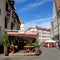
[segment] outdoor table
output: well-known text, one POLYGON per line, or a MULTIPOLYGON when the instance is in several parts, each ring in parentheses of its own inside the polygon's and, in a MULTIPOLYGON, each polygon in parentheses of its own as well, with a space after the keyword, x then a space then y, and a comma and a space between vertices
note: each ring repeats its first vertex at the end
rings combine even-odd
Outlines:
POLYGON ((31 51, 29 50, 35 47, 33 46, 24 46, 25 53, 27 50, 27 52, 31 51))

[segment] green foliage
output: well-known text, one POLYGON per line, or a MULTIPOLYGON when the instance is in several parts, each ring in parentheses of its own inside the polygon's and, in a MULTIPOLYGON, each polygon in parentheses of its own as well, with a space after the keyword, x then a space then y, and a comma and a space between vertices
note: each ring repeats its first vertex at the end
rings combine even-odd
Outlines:
POLYGON ((8 35, 4 32, 3 37, 3 46, 5 47, 9 47, 10 44, 8 39, 8 35))
POLYGON ((36 49, 37 48, 41 46, 35 43, 32 43, 32 47, 33 45, 36 49))
POLYGON ((28 42, 27 44, 28 46, 32 46, 32 42, 28 42))
POLYGON ((36 48, 41 46, 35 43, 30 42, 26 44, 29 46, 34 46, 36 48))

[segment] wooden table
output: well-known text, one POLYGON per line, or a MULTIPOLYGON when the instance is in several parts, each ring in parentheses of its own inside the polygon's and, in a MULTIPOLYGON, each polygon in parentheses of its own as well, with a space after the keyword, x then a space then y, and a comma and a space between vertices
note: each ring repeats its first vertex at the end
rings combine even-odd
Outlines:
POLYGON ((31 50, 32 48, 33 50, 34 46, 26 46, 28 45, 24 46, 25 53, 26 52, 32 51, 31 50))

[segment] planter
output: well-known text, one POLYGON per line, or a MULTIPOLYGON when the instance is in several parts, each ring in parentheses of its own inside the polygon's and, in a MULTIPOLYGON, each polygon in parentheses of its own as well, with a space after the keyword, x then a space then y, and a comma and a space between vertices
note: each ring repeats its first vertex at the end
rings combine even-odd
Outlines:
POLYGON ((37 54, 41 53, 39 51, 39 48, 35 48, 35 53, 37 54))
POLYGON ((7 56, 8 56, 9 52, 8 54, 8 49, 10 45, 7 34, 5 33, 7 32, 4 32, 3 37, 3 41, 4 51, 4 55, 7 56))
POLYGON ((9 55, 8 50, 8 48, 6 47, 4 47, 4 55, 7 56, 9 55))
POLYGON ((10 49, 10 53, 14 54, 14 45, 11 45, 9 51, 10 49))

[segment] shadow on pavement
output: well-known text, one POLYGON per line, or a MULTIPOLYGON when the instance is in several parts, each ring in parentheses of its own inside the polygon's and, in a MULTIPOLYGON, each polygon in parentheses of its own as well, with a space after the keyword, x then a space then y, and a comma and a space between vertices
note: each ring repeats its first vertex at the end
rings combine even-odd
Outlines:
POLYGON ((42 52, 43 51, 39 50, 39 54, 36 54, 36 56, 38 56, 42 54, 42 52))

